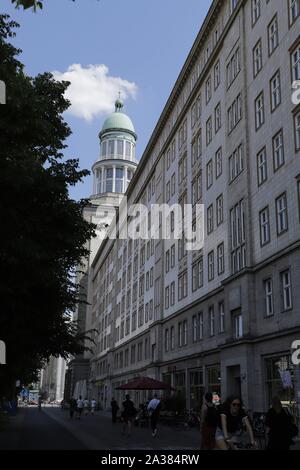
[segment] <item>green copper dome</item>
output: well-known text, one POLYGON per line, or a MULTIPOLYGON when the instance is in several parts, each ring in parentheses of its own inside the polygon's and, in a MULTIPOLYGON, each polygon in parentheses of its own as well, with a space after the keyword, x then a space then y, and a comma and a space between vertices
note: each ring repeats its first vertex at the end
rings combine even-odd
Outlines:
POLYGON ((105 133, 109 131, 120 130, 127 132, 131 134, 136 138, 137 137, 135 131, 133 124, 130 118, 125 114, 120 111, 123 107, 123 103, 121 100, 117 100, 115 104, 115 112, 110 115, 105 121, 103 125, 102 129, 100 133, 100 137, 105 133))

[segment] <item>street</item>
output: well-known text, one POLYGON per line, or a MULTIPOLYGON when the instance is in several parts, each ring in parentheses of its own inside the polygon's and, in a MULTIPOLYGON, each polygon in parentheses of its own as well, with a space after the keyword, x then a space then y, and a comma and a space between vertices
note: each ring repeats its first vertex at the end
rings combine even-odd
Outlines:
POLYGON ((122 423, 112 424, 109 413, 98 412, 93 416, 82 416, 81 420, 70 419, 68 411, 63 411, 59 408, 53 407, 45 407, 39 412, 37 407, 19 408, 17 416, 10 418, 8 426, 0 432, 0 450, 12 450, 16 449, 25 450, 125 450, 199 450, 200 435, 198 429, 193 428, 189 430, 182 428, 176 428, 165 426, 159 426, 159 434, 157 438, 152 437, 150 428, 133 427, 132 436, 122 436, 122 423))

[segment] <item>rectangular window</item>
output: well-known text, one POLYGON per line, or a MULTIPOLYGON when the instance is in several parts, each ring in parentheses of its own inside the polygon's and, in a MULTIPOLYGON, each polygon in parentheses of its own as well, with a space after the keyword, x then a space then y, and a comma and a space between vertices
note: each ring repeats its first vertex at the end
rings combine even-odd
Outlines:
POLYGON ((182 347, 183 343, 183 326, 181 322, 178 325, 178 346, 181 347, 182 347))
POLYGON ((214 307, 212 306, 210 307, 209 308, 209 316, 210 332, 210 336, 214 336, 215 332, 215 322, 214 307))
POLYGON ((187 156, 183 157, 179 163, 179 183, 181 183, 183 181, 187 174, 187 161, 186 157, 187 156))
POLYGON ((252 22, 252 26, 254 26, 258 20, 261 14, 261 0, 251 0, 251 4, 252 22))
POLYGON ((266 207, 264 209, 260 211, 259 215, 260 233, 260 240, 261 246, 263 246, 270 242, 270 228, 269 213, 269 209, 270 208, 266 207))
POLYGON ((169 287, 168 285, 165 289, 165 308, 168 309, 170 305, 170 294, 169 287))
POLYGON ((170 288, 170 304, 172 307, 175 303, 175 282, 172 282, 170 288))
POLYGON ((267 179, 268 176, 267 171, 267 159, 266 148, 263 148, 257 155, 257 170, 258 186, 262 185, 267 179))
POLYGON ((225 331, 225 315, 224 302, 222 301, 221 303, 220 301, 218 305, 219 309, 219 332, 222 333, 225 331))
POLYGON ((218 275, 220 275, 223 273, 224 273, 225 268, 224 249, 224 242, 223 242, 217 246, 217 261, 218 275))
POLYGON ((153 300, 150 300, 149 307, 149 320, 150 322, 153 318, 153 300))
POLYGON ((173 244, 171 248, 171 269, 174 268, 175 264, 175 244, 173 244))
POLYGON ((264 97, 263 92, 256 98, 255 103, 255 122, 256 130, 259 130, 262 125, 263 125, 265 120, 264 105, 264 97))
POLYGON ((215 162, 216 180, 220 175, 221 177, 222 171, 222 148, 220 147, 217 151, 215 155, 215 162))
POLYGON ((200 157, 202 153, 202 139, 201 128, 199 132, 193 141, 192 146, 192 164, 193 166, 200 157))
POLYGON ((231 240, 231 264, 232 274, 236 273, 243 269, 246 265, 246 256, 245 233, 245 224, 244 201, 242 200, 230 210, 231 240))
POLYGON ((281 104, 281 89, 280 76, 280 72, 279 69, 271 79, 270 82, 270 87, 271 107, 271 112, 275 111, 277 107, 281 104))
POLYGON ((202 340, 204 335, 204 323, 203 314, 201 311, 199 314, 199 339, 202 340))
POLYGON ((253 49, 253 74, 254 78, 256 77, 262 68, 263 66, 262 44, 261 38, 256 44, 254 48, 253 49))
POLYGON ((197 342, 198 340, 198 319, 197 315, 194 315, 192 319, 192 328, 193 342, 197 342))
POLYGON ((214 67, 214 88, 215 90, 219 87, 220 83, 220 61, 218 60, 214 67))
POLYGON ((138 317, 138 325, 139 327, 143 326, 144 322, 144 308, 143 306, 139 308, 138 317))
POLYGON ((281 130, 273 137, 272 141, 273 147, 273 159, 274 171, 276 171, 285 163, 284 146, 283 135, 283 131, 281 130))
POLYGON ((175 173, 174 173, 171 178, 171 195, 172 197, 175 193, 176 189, 176 184, 175 173))
POLYGON ((167 171, 170 167, 171 161, 171 149, 168 149, 166 155, 166 163, 167 171))
POLYGON ((210 205, 207 210, 207 234, 209 235, 213 230, 213 205, 210 205))
POLYGON ((186 297, 187 295, 187 272, 186 272, 178 276, 178 299, 179 301, 186 297))
POLYGON ((281 288, 282 302, 282 306, 284 311, 288 310, 292 308, 292 292, 291 279, 290 270, 287 270, 281 273, 280 272, 281 282, 281 288))
POLYGON ((166 185, 166 201, 169 202, 171 196, 171 192, 170 181, 168 181, 166 185))
POLYGON ((211 75, 207 80, 205 86, 206 99, 206 103, 207 105, 212 96, 212 90, 211 75))
POLYGON ((221 116, 221 105, 220 103, 216 106, 215 111, 215 133, 217 133, 221 128, 222 121, 221 116))
POLYGON ((191 122, 192 128, 194 127, 196 123, 200 120, 201 114, 201 95, 199 95, 193 105, 191 111, 191 122))
POLYGON ((192 267, 192 290, 195 291, 203 286, 203 258, 201 258, 195 262, 192 267))
POLYGON ((134 345, 132 346, 131 347, 131 364, 134 364, 136 360, 136 346, 134 345))
POLYGON ((272 279, 271 278, 264 280, 265 303, 265 308, 266 316, 270 316, 274 314, 273 295, 272 279))
POLYGON ((242 314, 237 314, 236 316, 235 314, 233 318, 234 322, 234 339, 239 339, 243 337, 243 323, 242 314))
POLYGON ((289 6, 289 20, 290 26, 295 22, 300 15, 300 0, 288 0, 289 6))
POLYGON ((170 251, 169 249, 166 253, 165 263, 166 267, 166 273, 168 273, 170 269, 170 251))
POLYGON ((278 24, 277 13, 274 18, 272 20, 268 27, 268 45, 269 55, 271 55, 277 47, 279 43, 279 39, 278 24))
POLYGON ((187 331, 188 327, 187 320, 184 320, 183 325, 183 346, 186 346, 187 344, 187 331))
POLYGON ((207 164, 206 168, 206 172, 207 188, 208 189, 212 186, 213 182, 213 162, 211 159, 207 164))
POLYGON ((210 281, 214 279, 214 251, 211 251, 208 255, 208 280, 210 281))
POLYGON ((295 81, 300 80, 300 43, 291 54, 292 75, 292 81, 295 81))
POLYGON ((240 53, 240 49, 238 48, 233 54, 230 59, 228 63, 226 68, 227 74, 227 88, 229 88, 238 75, 241 69, 240 53))
POLYGON ((217 198, 216 203, 216 216, 217 226, 219 226, 222 222, 223 224, 223 196, 222 194, 217 198))
POLYGON ((243 145, 241 143, 238 148, 234 150, 233 154, 229 157, 229 172, 230 182, 232 181, 243 171, 244 167, 244 166, 243 145))
POLYGON ((230 13, 231 15, 234 11, 238 3, 238 0, 230 0, 230 13))
POLYGON ((241 95, 238 95, 237 97, 229 108, 228 111, 228 133, 230 134, 237 125, 241 119, 242 117, 242 106, 241 95))
POLYGON ((179 134, 178 141, 179 151, 185 142, 186 142, 187 138, 187 121, 185 120, 182 125, 179 129, 179 134))
POLYGON ((164 340, 165 352, 168 352, 169 350, 170 345, 169 344, 169 329, 166 329, 164 335, 164 340))
POLYGON ((276 200, 276 209, 277 231, 278 236, 288 230, 288 221, 287 204, 287 200, 286 193, 281 194, 276 200))
POLYGON ((173 350, 174 350, 175 346, 175 331, 174 327, 171 327, 170 332, 170 349, 173 350))
POLYGON ((210 116, 206 123, 206 143, 207 147, 211 142, 212 140, 212 119, 210 116))
POLYGON ((295 145, 296 151, 299 151, 300 149, 300 112, 299 112, 294 116, 294 120, 295 138, 295 145))

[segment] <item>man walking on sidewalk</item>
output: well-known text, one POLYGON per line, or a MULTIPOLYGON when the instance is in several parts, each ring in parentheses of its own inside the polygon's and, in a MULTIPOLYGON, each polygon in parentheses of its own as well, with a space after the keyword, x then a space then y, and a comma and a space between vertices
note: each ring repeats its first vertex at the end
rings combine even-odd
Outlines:
POLYGON ((152 436, 155 437, 157 436, 157 431, 158 433, 157 426, 161 405, 161 403, 156 394, 155 393, 154 397, 149 403, 147 408, 150 414, 151 425, 152 431, 152 436))

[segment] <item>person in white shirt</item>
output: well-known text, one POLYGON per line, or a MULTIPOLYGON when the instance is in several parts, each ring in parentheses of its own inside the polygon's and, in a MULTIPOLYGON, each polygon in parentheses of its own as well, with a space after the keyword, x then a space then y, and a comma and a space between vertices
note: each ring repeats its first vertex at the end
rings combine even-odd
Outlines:
POLYGON ((158 398, 156 393, 149 403, 147 408, 150 413, 151 426, 152 430, 152 436, 155 437, 157 436, 157 431, 158 433, 157 426, 161 406, 161 402, 158 398))
POLYGON ((86 398, 83 403, 84 407, 84 415, 87 416, 89 411, 89 402, 87 398, 86 398))
POLYGON ((95 399, 92 399, 91 402, 91 413, 93 416, 96 408, 96 406, 97 404, 95 399))
POLYGON ((81 396, 79 396, 79 399, 77 401, 77 418, 80 419, 84 405, 84 403, 81 396))

